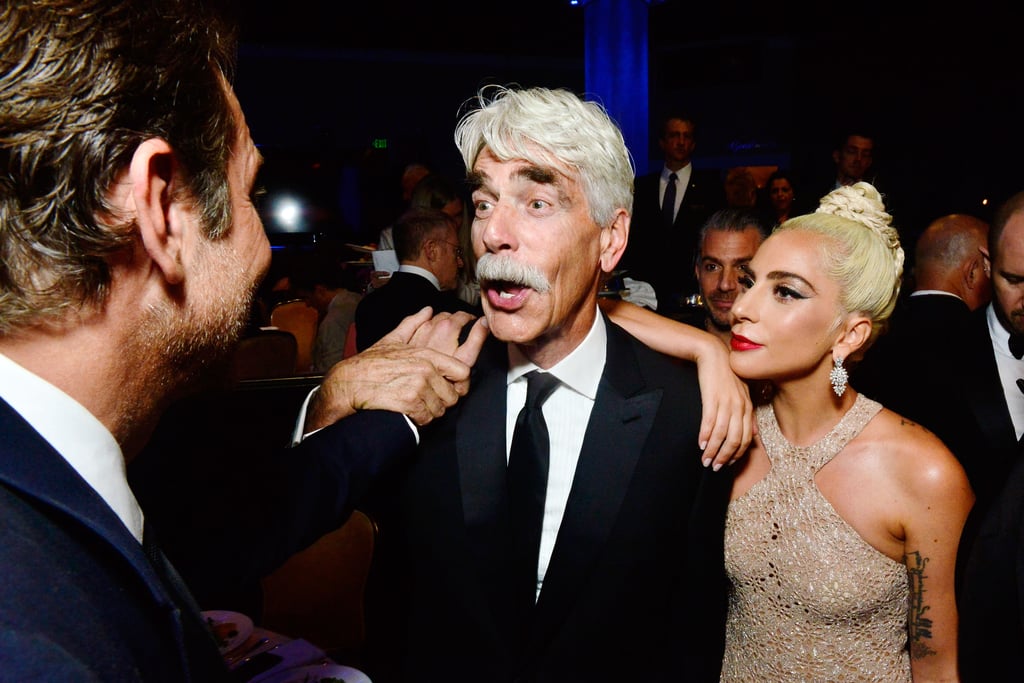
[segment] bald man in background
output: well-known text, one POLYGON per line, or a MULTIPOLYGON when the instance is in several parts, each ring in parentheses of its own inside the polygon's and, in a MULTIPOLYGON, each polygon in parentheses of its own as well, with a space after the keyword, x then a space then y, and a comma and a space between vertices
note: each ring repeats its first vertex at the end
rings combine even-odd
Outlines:
POLYGON ((934 220, 920 236, 915 246, 915 267, 913 273, 913 290, 893 319, 890 330, 882 335, 855 370, 851 382, 857 389, 894 411, 921 424, 937 434, 953 451, 953 436, 947 432, 961 423, 961 419, 949 398, 950 387, 961 386, 960 377, 965 364, 958 361, 968 350, 966 335, 971 327, 971 313, 988 304, 992 294, 991 280, 985 260, 988 255, 987 241, 989 225, 982 219, 967 214, 950 214, 934 220))

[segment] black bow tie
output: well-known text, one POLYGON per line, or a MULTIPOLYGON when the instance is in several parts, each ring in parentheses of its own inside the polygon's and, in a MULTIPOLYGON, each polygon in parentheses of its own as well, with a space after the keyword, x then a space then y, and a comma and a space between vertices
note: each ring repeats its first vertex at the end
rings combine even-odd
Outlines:
POLYGON ((1009 349, 1016 359, 1021 359, 1024 355, 1024 335, 1019 335, 1011 334, 1009 338, 1009 349))

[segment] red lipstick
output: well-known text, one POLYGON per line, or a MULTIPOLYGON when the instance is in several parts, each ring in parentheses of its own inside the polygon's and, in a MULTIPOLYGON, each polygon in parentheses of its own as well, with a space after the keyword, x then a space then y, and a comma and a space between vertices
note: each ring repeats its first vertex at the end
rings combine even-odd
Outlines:
POLYGON ((731 348, 735 351, 747 351, 757 349, 763 346, 754 342, 740 335, 734 333, 731 337, 731 348))

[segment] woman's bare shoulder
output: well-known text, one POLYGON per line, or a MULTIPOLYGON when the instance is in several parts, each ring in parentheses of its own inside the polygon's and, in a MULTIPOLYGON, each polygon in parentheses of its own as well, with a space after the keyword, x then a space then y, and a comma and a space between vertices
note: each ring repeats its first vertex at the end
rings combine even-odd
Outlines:
POLYGON ((863 435, 873 450, 885 459, 887 469, 907 484, 921 489, 923 494, 927 489, 940 490, 960 489, 968 486, 966 474, 956 457, 935 434, 921 425, 885 408, 865 428, 863 435))

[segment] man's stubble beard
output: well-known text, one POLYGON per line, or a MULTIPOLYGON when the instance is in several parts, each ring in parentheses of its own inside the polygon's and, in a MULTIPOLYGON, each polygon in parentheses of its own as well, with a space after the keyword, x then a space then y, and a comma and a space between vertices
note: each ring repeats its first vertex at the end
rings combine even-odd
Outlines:
POLYGON ((228 361, 248 322, 258 282, 252 283, 244 281, 249 277, 236 252, 228 246, 209 244, 197 262, 196 272, 179 302, 164 301, 147 309, 142 320, 127 343, 126 357, 140 359, 146 369, 134 375, 142 386, 126 387, 127 395, 150 398, 134 402, 135 409, 125 416, 126 420, 145 419, 147 414, 186 394, 208 387, 224 386, 227 382, 228 361))

